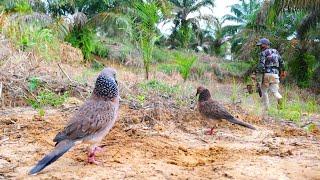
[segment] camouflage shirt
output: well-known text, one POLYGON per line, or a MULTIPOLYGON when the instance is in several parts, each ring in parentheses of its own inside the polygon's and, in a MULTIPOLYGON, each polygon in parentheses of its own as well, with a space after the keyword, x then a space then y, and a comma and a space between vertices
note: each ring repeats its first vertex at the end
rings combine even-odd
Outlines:
POLYGON ((284 63, 278 51, 275 49, 267 48, 269 49, 266 49, 260 53, 260 58, 258 66, 258 71, 261 72, 266 73, 270 73, 279 74, 279 70, 280 71, 284 69, 284 63))

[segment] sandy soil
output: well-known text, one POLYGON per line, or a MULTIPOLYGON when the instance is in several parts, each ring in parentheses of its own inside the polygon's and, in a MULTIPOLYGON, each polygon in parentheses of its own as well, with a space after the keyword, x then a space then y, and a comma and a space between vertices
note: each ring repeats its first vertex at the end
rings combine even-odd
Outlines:
POLYGON ((37 118, 37 112, 29 108, 18 108, 0 111, 0 179, 218 179, 320 179, 320 152, 319 133, 310 134, 284 123, 263 121, 259 118, 245 115, 239 117, 245 119, 256 126, 258 130, 254 131, 222 122, 216 130, 216 134, 212 136, 204 135, 204 131, 208 129, 210 124, 205 123, 199 117, 197 113, 191 110, 181 117, 164 113, 161 120, 151 118, 147 119, 136 116, 142 111, 129 109, 126 105, 122 105, 119 120, 108 136, 103 140, 104 151, 99 154, 100 165, 86 164, 86 145, 78 145, 54 163, 35 176, 28 176, 27 173, 35 163, 54 147, 53 138, 60 129, 64 126, 74 109, 66 109, 46 110, 46 116, 42 119, 37 118))

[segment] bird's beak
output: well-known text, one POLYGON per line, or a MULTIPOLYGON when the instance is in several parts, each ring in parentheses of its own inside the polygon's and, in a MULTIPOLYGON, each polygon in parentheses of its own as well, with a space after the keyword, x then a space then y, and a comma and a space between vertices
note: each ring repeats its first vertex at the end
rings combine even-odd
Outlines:
POLYGON ((198 90, 194 98, 197 98, 199 94, 198 90))

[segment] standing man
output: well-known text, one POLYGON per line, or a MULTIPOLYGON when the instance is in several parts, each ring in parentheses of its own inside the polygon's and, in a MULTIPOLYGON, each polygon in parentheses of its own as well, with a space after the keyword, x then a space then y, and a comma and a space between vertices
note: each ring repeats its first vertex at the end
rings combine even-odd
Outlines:
POLYGON ((265 38, 261 38, 257 44, 257 46, 259 46, 261 50, 259 63, 257 68, 258 72, 262 73, 262 80, 261 84, 262 100, 266 111, 269 107, 269 102, 268 91, 270 90, 278 101, 278 109, 282 109, 282 96, 279 92, 279 88, 280 78, 278 77, 284 78, 285 76, 284 67, 284 63, 278 51, 275 49, 270 48, 270 41, 265 38))

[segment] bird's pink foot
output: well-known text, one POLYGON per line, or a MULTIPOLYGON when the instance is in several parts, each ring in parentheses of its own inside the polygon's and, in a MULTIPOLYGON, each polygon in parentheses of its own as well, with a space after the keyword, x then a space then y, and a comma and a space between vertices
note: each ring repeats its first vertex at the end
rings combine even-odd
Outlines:
POLYGON ((206 133, 204 134, 209 135, 214 135, 215 134, 214 129, 214 128, 209 129, 211 130, 206 131, 206 133))
POLYGON ((96 164, 97 165, 102 164, 94 158, 96 157, 94 156, 88 156, 88 163, 92 164, 96 164))
POLYGON ((95 152, 93 153, 98 153, 103 151, 103 149, 101 148, 102 147, 96 146, 93 151, 95 152))
POLYGON ((91 149, 88 153, 88 163, 93 164, 97 164, 97 165, 101 163, 95 159, 95 155, 103 150, 101 147, 95 146, 95 147, 91 149))

